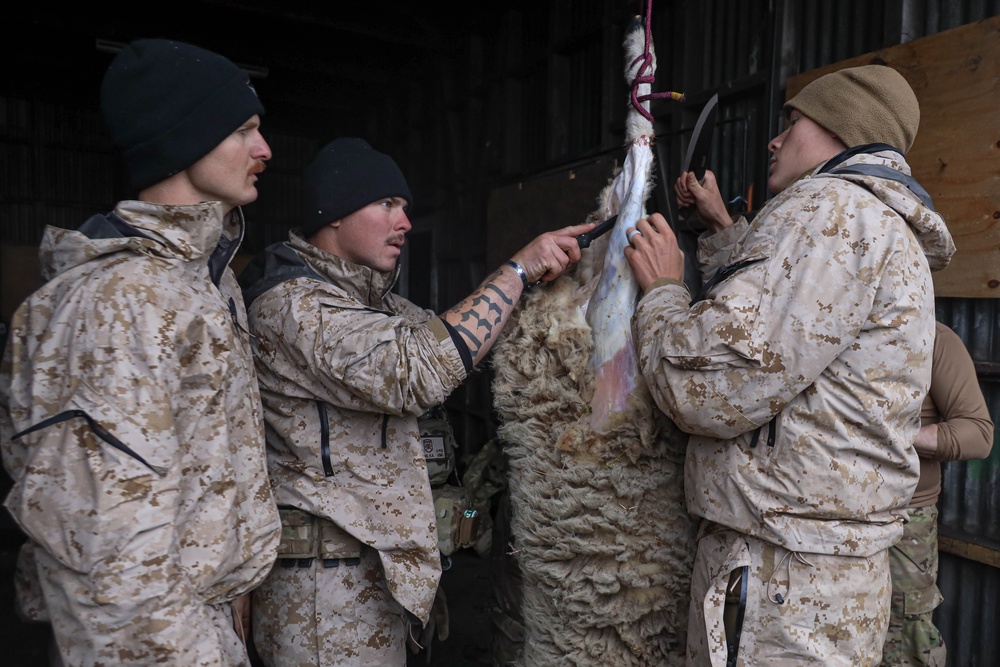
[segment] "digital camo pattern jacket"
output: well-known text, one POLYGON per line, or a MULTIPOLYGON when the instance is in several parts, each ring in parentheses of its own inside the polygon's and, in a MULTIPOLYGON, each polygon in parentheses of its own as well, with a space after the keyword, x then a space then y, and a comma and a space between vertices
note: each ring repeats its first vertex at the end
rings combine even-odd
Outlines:
MULTIPOLYGON (((704 300, 692 304, 683 285, 656 284, 642 297, 633 321, 640 362, 658 405, 691 437, 686 460, 685 487, 690 512, 794 551, 867 556, 886 548, 900 537, 903 511, 917 483, 918 467, 914 447, 921 402, 929 387, 935 311, 931 271, 945 267, 955 249, 943 219, 915 197, 903 182, 868 175, 820 174, 818 168, 772 199, 749 224, 742 220, 727 231, 702 239, 699 254, 707 276, 717 275, 704 300)), ((892 151, 855 155, 839 166, 865 172, 863 165, 890 168, 904 182, 911 172, 901 155, 892 151)))
POLYGON ((402 606, 425 622, 430 612, 440 574, 440 560, 432 496, 417 423, 418 414, 442 402, 468 376, 464 364, 441 319, 389 291, 397 274, 376 272, 320 250, 292 233, 288 242, 268 248, 261 276, 249 270, 241 277, 247 302, 266 420, 269 471, 279 505, 292 506, 329 519, 379 553, 391 593, 402 606))
POLYGON ((65 664, 145 664, 218 665, 246 661, 230 622, 228 603, 260 583, 274 561, 281 527, 266 476, 262 418, 240 291, 228 263, 242 239, 243 219, 238 210, 223 220, 221 205, 162 206, 132 201, 120 203, 111 214, 92 216, 78 231, 47 227, 40 252, 46 284, 27 299, 15 313, 0 380, 3 463, 16 483, 5 504, 33 544, 45 600, 20 599, 22 608, 38 616, 50 615, 65 664))

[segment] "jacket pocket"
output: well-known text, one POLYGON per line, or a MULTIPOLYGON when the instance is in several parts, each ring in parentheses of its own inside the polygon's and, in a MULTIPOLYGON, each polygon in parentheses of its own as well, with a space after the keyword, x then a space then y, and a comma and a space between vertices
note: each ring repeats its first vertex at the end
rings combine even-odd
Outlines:
POLYGON ((763 311, 766 305, 765 294, 769 287, 774 240, 771 236, 762 236, 745 249, 739 249, 705 286, 702 298, 690 307, 694 317, 689 332, 682 326, 676 342, 664 344, 666 355, 672 364, 684 369, 709 371, 758 366, 762 363, 766 315, 763 311))
POLYGON ((149 520, 151 514, 170 514, 169 510, 149 501, 154 489, 167 473, 169 460, 151 456, 158 448, 149 446, 149 437, 132 418, 99 401, 93 389, 86 388, 76 393, 64 411, 27 429, 17 436, 25 442, 26 460, 5 503, 11 514, 29 537, 65 566, 80 572, 90 572, 100 560, 118 553, 135 534, 154 527, 165 518, 149 520), (117 419, 108 419, 112 412, 117 419))

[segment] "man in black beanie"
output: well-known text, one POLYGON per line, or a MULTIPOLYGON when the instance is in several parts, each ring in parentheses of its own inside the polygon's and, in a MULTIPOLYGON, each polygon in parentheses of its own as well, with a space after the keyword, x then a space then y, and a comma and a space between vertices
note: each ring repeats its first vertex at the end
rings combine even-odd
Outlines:
POLYGON ((487 354, 526 287, 539 280, 552 281, 581 256, 576 236, 593 228, 591 223, 542 234, 518 252, 457 306, 437 316, 390 292, 399 274, 398 259, 411 226, 406 212, 413 198, 397 163, 358 138, 337 139, 322 149, 305 172, 304 218, 287 242, 273 245, 239 277, 244 289, 267 426, 268 467, 282 516, 283 536, 278 563, 253 597, 254 644, 266 665, 404 666, 410 623, 428 623, 441 571, 434 507, 417 421, 422 412, 441 404, 487 354))
POLYGON ((256 181, 271 153, 258 128, 263 108, 245 73, 224 57, 181 42, 152 39, 132 42, 116 55, 104 78, 100 96, 107 125, 123 155, 138 199, 120 202, 111 213, 92 216, 77 231, 47 227, 40 249, 47 284, 28 298, 15 314, 0 378, 0 420, 3 461, 15 484, 5 504, 29 538, 20 555, 17 581, 20 610, 27 618, 50 621, 63 665, 110 664, 208 666, 249 664, 237 605, 264 578, 275 557, 281 527, 266 474, 262 417, 242 298, 229 264, 243 237, 244 221, 239 207, 256 199, 256 181))

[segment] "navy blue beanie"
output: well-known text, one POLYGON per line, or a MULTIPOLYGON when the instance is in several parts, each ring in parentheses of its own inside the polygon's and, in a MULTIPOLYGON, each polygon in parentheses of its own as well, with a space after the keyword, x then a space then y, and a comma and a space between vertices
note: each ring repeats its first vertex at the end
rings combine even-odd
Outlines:
POLYGON ((299 229, 305 238, 309 238, 324 226, 342 218, 374 202, 387 197, 402 197, 412 206, 412 197, 405 178, 394 160, 390 157, 373 149, 365 140, 357 138, 339 138, 323 147, 304 172, 303 193, 303 216, 299 229))
POLYGON ((186 43, 161 39, 141 39, 128 44, 116 55, 105 74, 101 88, 101 104, 106 124, 116 145, 121 148, 134 188, 141 190, 186 169, 209 153, 229 135, 253 116, 263 114, 264 109, 246 73, 223 56, 186 43))

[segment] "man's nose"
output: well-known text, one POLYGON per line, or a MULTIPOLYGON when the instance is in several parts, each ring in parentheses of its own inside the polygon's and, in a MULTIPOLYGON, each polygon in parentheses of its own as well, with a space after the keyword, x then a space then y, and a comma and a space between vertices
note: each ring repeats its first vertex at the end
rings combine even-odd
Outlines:
POLYGON ((264 161, 271 159, 272 155, 269 145, 263 137, 262 135, 259 135, 259 141, 255 148, 254 158, 264 161))
POLYGON ((401 218, 397 226, 401 231, 406 232, 410 231, 412 229, 412 225, 405 211, 401 209, 401 218))
POLYGON ((788 130, 786 129, 770 140, 767 146, 769 152, 773 153, 777 151, 781 146, 783 142, 783 139, 787 133, 788 130))

